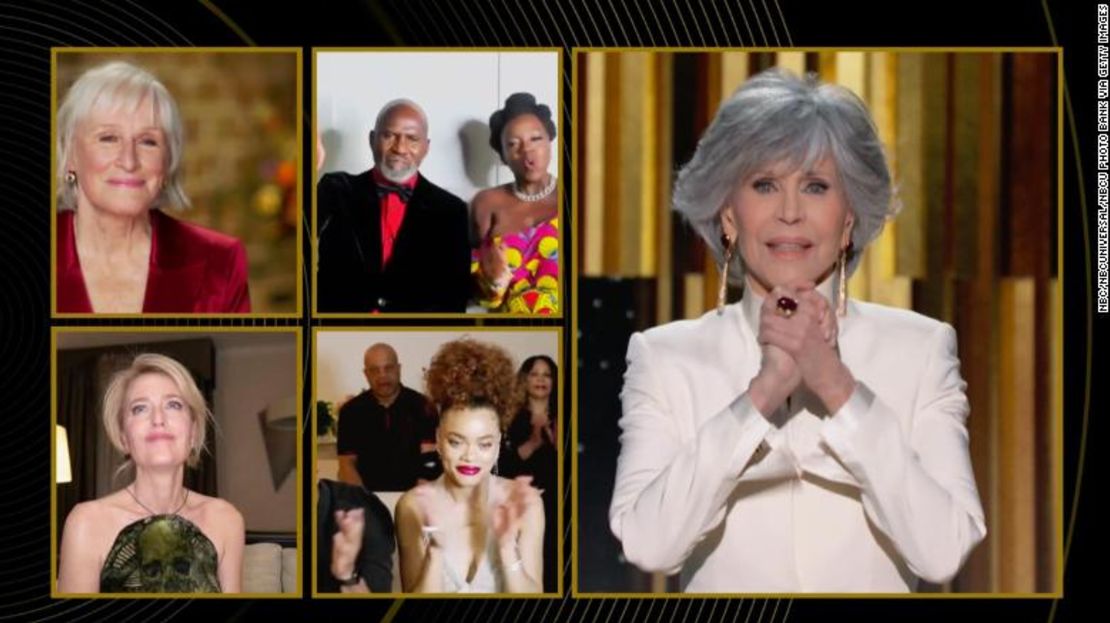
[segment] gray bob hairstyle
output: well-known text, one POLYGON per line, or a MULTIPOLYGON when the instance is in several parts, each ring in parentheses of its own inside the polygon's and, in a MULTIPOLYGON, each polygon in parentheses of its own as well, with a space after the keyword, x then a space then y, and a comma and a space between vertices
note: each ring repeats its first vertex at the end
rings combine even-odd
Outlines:
POLYGON ((92 111, 99 109, 133 111, 148 97, 151 101, 156 119, 164 133, 167 147, 165 184, 152 206, 180 210, 187 208, 190 203, 184 191, 182 165, 184 141, 183 125, 177 105, 167 89, 153 74, 133 64, 122 61, 113 61, 88 70, 79 77, 70 88, 58 109, 56 132, 58 210, 77 209, 76 184, 67 183, 66 176, 78 127, 92 111))
MULTIPOLYGON (((747 80, 723 103, 698 144, 692 159, 679 171, 673 194, 673 209, 682 214, 707 243, 719 265, 723 262, 724 248, 719 214, 738 182, 765 166, 785 161, 793 167, 807 169, 828 155, 833 158, 854 219, 847 269, 851 273, 857 266, 862 249, 878 235, 886 219, 896 214, 890 171, 877 131, 864 103, 848 89, 837 85, 820 83, 813 73, 801 79, 786 71, 771 68, 747 80)), ((730 283, 743 284, 743 260, 736 253, 729 268, 730 283)))

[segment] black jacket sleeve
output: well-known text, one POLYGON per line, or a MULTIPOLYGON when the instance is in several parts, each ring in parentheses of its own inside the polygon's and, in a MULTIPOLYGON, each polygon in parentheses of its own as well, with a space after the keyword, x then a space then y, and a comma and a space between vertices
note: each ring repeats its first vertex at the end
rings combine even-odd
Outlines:
POLYGON ((357 563, 360 574, 371 592, 391 592, 392 583, 393 555, 395 548, 394 526, 390 512, 377 496, 353 485, 325 479, 320 479, 318 489, 317 588, 318 592, 340 592, 339 584, 331 573, 332 539, 337 529, 334 517, 334 511, 364 508, 366 524, 363 534, 363 543, 357 563))

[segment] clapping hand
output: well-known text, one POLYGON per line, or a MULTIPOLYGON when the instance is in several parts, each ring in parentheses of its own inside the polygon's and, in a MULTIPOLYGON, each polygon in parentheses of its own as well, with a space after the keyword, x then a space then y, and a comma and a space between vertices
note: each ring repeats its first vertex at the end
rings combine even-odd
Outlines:
POLYGON ((542 432, 548 443, 554 447, 558 447, 557 441, 557 433, 554 421, 548 421, 542 428, 542 432))
POLYGON ((504 547, 515 544, 523 524, 523 518, 527 512, 533 505, 542 504, 541 491, 531 485, 532 476, 520 476, 508 483, 508 491, 503 501, 492 509, 492 527, 499 546, 504 547))
POLYGON ((337 530, 333 537, 332 562, 331 569, 334 576, 338 578, 347 578, 352 576, 355 568, 355 564, 362 546, 363 536, 365 525, 365 512, 363 508, 358 508, 347 510, 337 510, 334 514, 337 530))
POLYGON ((413 491, 415 504, 418 511, 418 516, 421 524, 422 534, 429 548, 437 548, 442 546, 442 522, 449 516, 449 512, 445 512, 443 501, 436 491, 433 483, 418 485, 413 491))

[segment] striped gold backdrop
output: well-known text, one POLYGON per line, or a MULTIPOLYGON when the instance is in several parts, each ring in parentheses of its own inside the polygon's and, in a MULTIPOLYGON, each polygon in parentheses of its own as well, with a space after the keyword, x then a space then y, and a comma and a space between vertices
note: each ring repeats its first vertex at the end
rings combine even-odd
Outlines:
POLYGON ((672 173, 688 159, 719 103, 749 76, 772 65, 817 75, 853 90, 868 103, 893 165, 902 211, 867 249, 849 287, 851 297, 914 310, 953 324, 958 332, 962 370, 972 408, 969 423, 973 460, 990 533, 947 591, 1019 593, 1054 592, 1060 589, 1061 515, 1061 384, 1058 244, 1058 54, 1054 51, 982 52, 833 51, 724 52, 595 51, 577 55, 577 228, 581 277, 633 277, 654 280, 656 300, 639 302, 654 313, 656 323, 698 316, 715 305, 719 275, 701 241, 670 213, 672 173))

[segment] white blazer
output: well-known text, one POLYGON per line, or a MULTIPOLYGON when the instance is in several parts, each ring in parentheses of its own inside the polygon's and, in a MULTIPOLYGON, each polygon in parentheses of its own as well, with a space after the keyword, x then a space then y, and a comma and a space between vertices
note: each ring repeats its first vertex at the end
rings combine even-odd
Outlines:
POLYGON ((968 453, 966 384, 960 376, 953 327, 910 311, 851 301, 846 316, 838 320, 841 358, 859 383, 847 403, 831 417, 816 398, 803 389, 768 419, 755 409, 745 392, 760 367, 761 351, 756 339, 761 300, 749 291, 743 301, 697 319, 672 323, 632 335, 622 396, 621 449, 609 517, 611 529, 623 545, 625 558, 645 571, 679 572, 686 592, 903 592, 915 590, 918 577, 938 584, 951 579, 987 532, 968 453))

